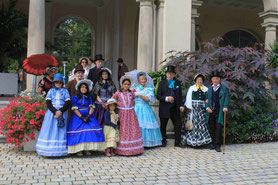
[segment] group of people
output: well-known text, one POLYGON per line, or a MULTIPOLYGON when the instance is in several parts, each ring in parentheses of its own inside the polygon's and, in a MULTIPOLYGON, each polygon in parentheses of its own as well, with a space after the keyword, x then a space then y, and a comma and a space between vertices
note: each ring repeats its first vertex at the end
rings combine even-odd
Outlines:
MULTIPOLYGON (((196 75, 194 79, 195 84, 188 89, 185 104, 183 104, 182 91, 182 83, 175 78, 175 66, 167 66, 166 79, 161 81, 158 88, 156 97, 154 93, 154 86, 150 77, 144 72, 138 72, 134 78, 127 75, 119 76, 120 89, 117 89, 111 78, 112 74, 108 68, 102 67, 103 60, 102 55, 96 55, 94 62, 95 67, 90 69, 86 68, 88 62, 88 58, 83 57, 75 67, 65 88, 63 88, 65 82, 62 75, 57 73, 57 68, 49 66, 46 71, 47 75, 39 83, 39 92, 48 89, 46 97, 47 110, 36 146, 37 154, 45 156, 64 156, 69 154, 86 155, 91 155, 91 151, 105 151, 106 156, 122 155, 127 156, 140 154, 144 152, 144 147, 154 147, 159 146, 166 147, 167 143, 166 129, 169 118, 171 119, 174 125, 175 135, 175 146, 184 148, 186 145, 197 146, 205 145, 211 143, 211 148, 220 151, 223 119, 223 112, 228 111, 228 104, 229 96, 227 87, 220 83, 221 77, 218 72, 214 72, 211 77, 213 85, 207 89, 203 84, 205 77, 201 74, 196 75), (195 129, 188 131, 183 130, 179 112, 184 112, 186 107, 190 114, 187 119, 191 119, 195 129), (156 98, 159 100, 159 109, 160 127, 156 117, 149 103, 154 102, 156 98)), ((122 70, 124 67, 127 73, 127 67, 123 65, 122 58, 117 61, 122 70)))

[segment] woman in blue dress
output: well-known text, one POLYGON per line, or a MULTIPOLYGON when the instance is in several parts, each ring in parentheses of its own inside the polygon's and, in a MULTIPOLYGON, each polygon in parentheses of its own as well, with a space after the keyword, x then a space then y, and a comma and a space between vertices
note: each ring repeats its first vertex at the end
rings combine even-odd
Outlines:
POLYGON ((63 88, 63 76, 60 74, 56 74, 53 81, 54 83, 54 88, 50 89, 46 97, 46 102, 48 109, 45 115, 43 123, 41 128, 39 137, 36 146, 36 150, 39 155, 48 156, 63 156, 67 155, 67 127, 65 123, 67 123, 67 110, 70 106, 70 96, 67 90, 63 88))
POLYGON ((84 151, 86 155, 91 155, 90 151, 96 150, 101 151, 105 149, 106 147, 103 131, 93 114, 94 105, 91 98, 89 93, 92 87, 92 82, 89 80, 82 80, 77 83, 76 88, 78 94, 72 97, 72 109, 74 112, 69 123, 68 128, 67 134, 68 138, 68 153, 73 154, 77 153, 78 156, 82 156, 84 151))
POLYGON ((162 138, 158 122, 156 117, 149 103, 150 102, 155 103, 154 89, 151 78, 150 79, 149 75, 147 79, 147 74, 144 72, 139 72, 137 75, 137 82, 132 88, 135 92, 135 111, 138 118, 139 123, 142 135, 143 141, 145 147, 153 147, 162 145, 162 138))

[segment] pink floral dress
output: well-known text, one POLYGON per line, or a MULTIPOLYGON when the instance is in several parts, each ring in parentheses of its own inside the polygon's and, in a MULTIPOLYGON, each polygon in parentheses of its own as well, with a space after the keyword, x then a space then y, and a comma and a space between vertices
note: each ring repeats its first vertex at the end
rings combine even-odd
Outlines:
POLYGON ((113 98, 117 100, 119 104, 118 108, 119 110, 120 130, 119 128, 120 134, 120 139, 116 152, 119 155, 123 155, 127 156, 132 155, 136 155, 144 152, 144 148, 143 141, 138 121, 134 108, 134 104, 135 96, 133 92, 125 91, 123 90, 122 92, 118 90, 113 96, 113 98))

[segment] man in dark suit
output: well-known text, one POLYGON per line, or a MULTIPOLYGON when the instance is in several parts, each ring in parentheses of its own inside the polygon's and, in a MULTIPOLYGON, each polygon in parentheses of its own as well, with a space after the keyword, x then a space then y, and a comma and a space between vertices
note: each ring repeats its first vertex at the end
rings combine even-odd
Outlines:
POLYGON ((206 95, 206 108, 207 112, 206 117, 206 122, 208 123, 209 129, 210 134, 212 138, 212 142, 211 149, 215 149, 217 152, 221 152, 221 149, 220 149, 222 141, 222 128, 224 120, 223 117, 223 113, 228 111, 229 99, 229 91, 227 87, 220 83, 221 79, 220 73, 218 71, 214 71, 211 76, 212 85, 208 90, 207 94, 206 95))
POLYGON ((180 118, 179 111, 183 112, 184 110, 183 104, 182 101, 182 92, 181 87, 182 85, 180 81, 175 78, 174 79, 175 71, 175 67, 173 66, 168 66, 167 68, 166 75, 167 79, 162 80, 159 84, 159 86, 157 92, 157 99, 160 101, 159 106, 159 114, 161 126, 160 128, 163 139, 162 142, 162 146, 165 147, 167 143, 166 129, 169 118, 171 118, 172 121, 174 126, 175 136, 175 146, 182 147, 184 146, 180 144, 181 134, 181 128, 182 126, 180 118))
POLYGON ((92 81, 94 86, 96 83, 99 79, 99 74, 101 70, 102 64, 102 63, 104 60, 101 54, 97 54, 99 55, 96 55, 94 61, 95 67, 89 70, 88 79, 92 81))

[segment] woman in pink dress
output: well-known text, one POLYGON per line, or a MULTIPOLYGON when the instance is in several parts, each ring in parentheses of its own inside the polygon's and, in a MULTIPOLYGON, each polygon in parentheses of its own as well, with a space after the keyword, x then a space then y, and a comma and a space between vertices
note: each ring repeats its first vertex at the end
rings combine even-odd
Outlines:
POLYGON ((127 156, 140 154, 144 152, 144 148, 143 141, 138 121, 134 108, 135 98, 134 92, 133 92, 129 89, 131 84, 131 80, 127 76, 123 76, 120 81, 121 83, 122 88, 116 92, 113 96, 113 98, 117 100, 119 104, 119 113, 120 129, 119 127, 120 139, 116 152, 118 155, 122 155, 127 156))

